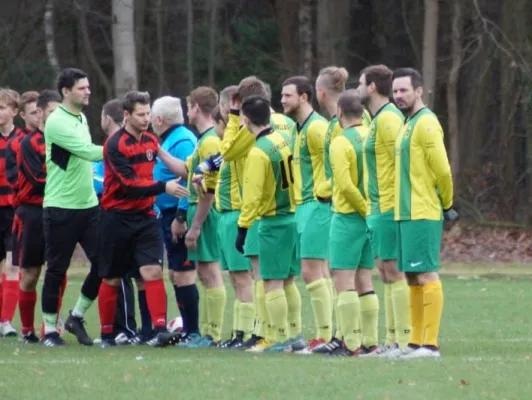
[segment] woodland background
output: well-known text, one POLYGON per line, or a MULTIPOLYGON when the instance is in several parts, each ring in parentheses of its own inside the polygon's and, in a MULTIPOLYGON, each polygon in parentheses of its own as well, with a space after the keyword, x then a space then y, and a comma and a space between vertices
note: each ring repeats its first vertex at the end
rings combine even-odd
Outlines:
POLYGON ((369 64, 384 63, 391 67, 414 66, 424 73, 426 101, 435 111, 443 124, 455 182, 455 201, 467 223, 462 222, 446 232, 444 256, 450 260, 532 261, 532 238, 528 228, 532 226, 532 111, 530 103, 532 80, 532 0, 132 0, 0 0, 0 84, 21 91, 54 87, 56 73, 61 68, 74 65, 89 72, 93 93, 90 106, 87 110, 95 142, 104 140, 99 128, 100 109, 104 102, 131 89, 148 90, 153 98, 168 93, 184 98, 191 88, 205 84, 221 89, 252 73, 271 84, 277 107, 281 82, 290 75, 304 74, 314 78, 321 67, 333 64, 345 66, 351 74, 350 86, 355 86, 360 70, 369 64))

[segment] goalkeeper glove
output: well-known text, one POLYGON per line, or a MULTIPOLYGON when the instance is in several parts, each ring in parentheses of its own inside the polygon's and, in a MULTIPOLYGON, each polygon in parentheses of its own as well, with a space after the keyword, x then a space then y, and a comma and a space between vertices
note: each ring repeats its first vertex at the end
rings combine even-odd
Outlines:
POLYGON ((244 246, 248 229, 246 228, 238 227, 238 232, 237 237, 235 242, 235 246, 237 250, 238 251, 242 254, 244 254, 244 246))
POLYGON ((459 215, 457 211, 451 206, 451 207, 445 210, 443 210, 444 218, 445 220, 450 221, 455 221, 459 220, 459 215))

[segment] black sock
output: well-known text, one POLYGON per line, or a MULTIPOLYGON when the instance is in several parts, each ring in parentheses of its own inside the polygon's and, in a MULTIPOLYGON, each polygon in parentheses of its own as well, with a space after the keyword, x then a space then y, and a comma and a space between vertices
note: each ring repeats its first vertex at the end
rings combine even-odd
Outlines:
POLYGON ((199 315, 198 311, 199 301, 199 295, 196 284, 191 285, 179 287, 180 302, 182 305, 182 309, 180 305, 180 312, 182 312, 182 316, 184 323, 184 330, 189 334, 195 333, 199 333, 199 315))
POLYGON ((185 311, 183 303, 181 287, 176 286, 178 285, 173 285, 177 305, 182 319, 183 325, 183 332, 187 332, 187 324, 185 311))
POLYGON ((153 330, 151 316, 148 307, 145 289, 140 291, 138 291, 138 300, 141 319, 141 334, 146 337, 151 337, 153 330))

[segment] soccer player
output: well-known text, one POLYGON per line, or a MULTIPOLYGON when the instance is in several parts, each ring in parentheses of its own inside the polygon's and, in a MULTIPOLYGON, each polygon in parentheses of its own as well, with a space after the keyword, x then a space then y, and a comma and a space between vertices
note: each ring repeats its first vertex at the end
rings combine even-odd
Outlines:
POLYGON ((394 71, 392 85, 394 101, 407 118, 404 125, 395 142, 395 204, 394 209, 395 219, 398 223, 398 255, 397 260, 398 270, 405 273, 410 289, 410 314, 412 328, 408 346, 402 350, 401 357, 407 358, 430 357, 439 357, 438 337, 443 305, 443 295, 442 286, 438 272, 440 265, 440 251, 443 228, 442 214, 447 220, 456 220, 459 216, 453 208, 453 182, 443 138, 443 130, 436 116, 422 101, 423 83, 421 74, 413 68, 402 68, 394 71))
POLYGON ((6 150, 11 139, 21 133, 20 129, 15 126, 13 121, 19 109, 20 95, 12 89, 0 88, 0 186, 0 269, 2 273, 0 280, 0 336, 16 336, 17 332, 11 324, 17 305, 18 300, 19 270, 12 262, 12 227, 14 214, 13 203, 13 192, 8 180, 8 174, 6 170, 6 150))
POLYGON ((327 277, 324 273, 328 256, 328 241, 323 239, 324 232, 328 232, 331 214, 330 209, 330 199, 318 199, 316 190, 325 181, 324 162, 324 143, 328 124, 326 119, 314 111, 312 107, 312 85, 310 79, 304 76, 296 76, 287 79, 283 82, 281 102, 285 113, 294 117, 298 125, 294 129, 293 154, 294 192, 296 207, 295 217, 298 237, 297 244, 297 253, 301 261, 302 275, 310 294, 316 329, 316 336, 308 342, 307 346, 301 353, 310 354, 315 349, 331 340, 332 336, 332 300, 327 277))
POLYGON ((343 346, 336 346, 333 341, 326 347, 330 355, 349 356, 357 356, 361 354, 362 338, 361 326, 363 322, 360 297, 372 289, 372 270, 374 262, 365 220, 367 208, 363 187, 363 142, 368 130, 362 124, 362 120, 364 108, 359 95, 355 89, 345 91, 339 98, 337 116, 344 131, 331 143, 330 156, 333 178, 333 213, 329 235, 330 253, 330 267, 334 270, 335 284, 338 295, 336 310, 341 331, 344 335, 343 346))
MULTIPOLYGON (((161 218, 159 224, 166 249, 170 280, 173 285, 176 299, 183 322, 183 335, 199 334, 198 313, 199 295, 196 283, 195 263, 188 260, 187 250, 184 239, 187 227, 186 223, 177 224, 180 230, 174 241, 171 229, 172 224, 178 211, 185 218, 188 207, 188 201, 186 197, 178 199, 165 193, 156 197, 156 204, 161 212, 161 218)), ((180 98, 165 96, 154 101, 151 114, 152 129, 160 139, 162 148, 174 157, 185 162, 193 152, 197 143, 197 139, 193 132, 184 126, 184 117, 180 98)), ((154 179, 165 182, 175 179, 173 172, 158 158, 154 168, 154 179)), ((186 180, 182 184, 186 185, 186 180)))
POLYGON ((80 344, 90 346, 94 343, 87 333, 84 326, 84 314, 96 298, 101 280, 98 275, 98 235, 99 213, 98 200, 94 190, 91 162, 102 159, 102 147, 92 143, 87 120, 81 109, 88 104, 91 91, 87 74, 79 69, 67 68, 60 72, 57 82, 57 89, 63 100, 61 105, 49 115, 45 125, 44 134, 46 146, 46 167, 47 173, 43 205, 44 234, 46 245, 45 257, 47 265, 42 292, 42 307, 44 323, 44 344, 49 347, 64 345, 64 341, 58 334, 56 324, 59 306, 60 290, 76 246, 79 242, 91 264, 90 270, 82 286, 80 295, 74 308, 65 322, 65 329, 75 335, 80 344))
POLYGON ((373 251, 385 290, 385 307, 386 335, 385 346, 377 350, 374 354, 383 355, 391 350, 395 351, 407 347, 410 333, 410 307, 409 303, 410 293, 404 273, 397 270, 397 224, 394 220, 395 142, 397 135, 402 128, 404 117, 400 110, 389 100, 392 78, 392 71, 384 65, 374 65, 361 70, 358 89, 363 101, 373 116, 369 132, 364 144, 364 188, 369 204, 367 222, 371 235, 373 251))
POLYGON ((241 108, 244 123, 249 131, 256 137, 256 143, 250 151, 245 164, 243 188, 242 208, 238 221, 238 233, 235 245, 238 250, 243 253, 248 229, 254 224, 259 224, 258 229, 259 255, 258 255, 260 275, 264 284, 268 320, 274 331, 274 341, 261 350, 268 352, 291 351, 292 341, 289 336, 288 317, 288 302, 284 287, 293 284, 292 260, 295 249, 296 234, 293 214, 291 190, 293 183, 293 175, 291 165, 290 136, 273 130, 270 124, 270 103, 266 97, 258 96, 249 96, 244 98, 241 108))
MULTIPOLYGON (((55 91, 44 89, 35 101, 37 115, 30 123, 26 120, 27 127, 34 123, 39 125, 32 132, 25 135, 19 145, 17 156, 17 188, 18 206, 15 212, 13 231, 14 242, 13 251, 13 256, 21 270, 21 277, 19 291, 19 310, 21 322, 22 339, 23 343, 36 343, 40 341, 35 332, 34 322, 37 297, 36 289, 39 277, 44 263, 45 245, 43 227, 43 215, 42 206, 46 176, 45 161, 44 124, 50 113, 58 107, 62 97, 55 91)), ((22 108, 28 113, 27 106, 22 108)))
POLYGON ((113 334, 117 300, 120 279, 137 267, 144 282, 149 310, 157 335, 146 343, 151 346, 160 347, 168 345, 175 338, 166 329, 167 302, 161 267, 162 241, 154 210, 155 196, 164 192, 174 196, 188 196, 188 190, 180 185, 177 180, 162 182, 153 180, 153 169, 159 148, 158 140, 156 136, 146 131, 150 122, 150 102, 149 93, 132 91, 125 95, 123 103, 125 125, 106 141, 104 151, 105 170, 104 191, 101 200, 102 213, 100 224, 100 257, 99 272, 103 279, 99 292, 98 307, 101 325, 102 348, 116 345, 113 334))
POLYGON ((187 98, 188 117, 191 124, 195 126, 201 134, 194 152, 187 162, 188 178, 188 187, 190 192, 189 203, 186 218, 179 210, 176 214, 176 224, 187 224, 188 231, 185 236, 185 243, 188 249, 188 256, 190 261, 195 261, 200 279, 205 289, 204 298, 208 325, 206 332, 201 332, 202 336, 196 335, 189 335, 188 340, 179 344, 189 348, 207 347, 215 345, 221 340, 221 336, 226 298, 226 293, 219 264, 220 252, 217 236, 217 231, 219 220, 219 214, 213 205, 218 173, 210 172, 206 174, 204 184, 207 192, 199 194, 193 188, 193 173, 201 162, 220 152, 220 140, 214 131, 214 125, 211 114, 218 102, 218 96, 214 89, 205 86, 194 89, 187 98))

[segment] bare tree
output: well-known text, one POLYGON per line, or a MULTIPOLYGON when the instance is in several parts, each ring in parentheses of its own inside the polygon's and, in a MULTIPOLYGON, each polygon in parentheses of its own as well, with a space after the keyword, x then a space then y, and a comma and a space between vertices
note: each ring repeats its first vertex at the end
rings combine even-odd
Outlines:
POLYGON ((158 72, 158 96, 162 95, 165 85, 165 70, 164 47, 163 22, 163 12, 162 8, 163 0, 156 0, 156 7, 154 7, 155 19, 157 42, 157 52, 158 64, 157 68, 158 72))
POLYGON ((136 90, 138 86, 136 55, 136 48, 134 24, 134 0, 112 0, 112 12, 113 16, 112 23, 113 53, 113 57, 115 69, 114 77, 115 91, 116 96, 120 96, 131 90, 136 90))
POLYGON ((54 31, 54 0, 47 0, 45 7, 44 19, 43 22, 45 38, 46 50, 47 57, 51 67, 55 75, 59 74, 60 68, 60 63, 59 63, 56 51, 54 31))
POLYGON ((299 38, 301 54, 300 55, 300 67, 302 74, 311 77, 312 75, 313 53, 313 26, 312 22, 313 0, 301 0, 299 12, 299 38))
POLYGON ((193 0, 187 0, 187 67, 188 87, 190 92, 194 87, 194 68, 193 57, 194 53, 193 48, 194 44, 193 40, 194 30, 194 25, 193 0))
POLYGON ((423 60, 422 71, 424 79, 424 101, 429 107, 433 107, 435 97, 437 70, 437 37, 439 17, 439 9, 438 0, 425 0, 424 28, 423 43, 423 60))
POLYGON ((350 0, 336 0, 333 2, 329 0, 318 0, 317 11, 317 59, 320 66, 333 64, 340 65, 345 65, 347 52, 347 45, 349 37, 349 28, 351 3, 350 0))
POLYGON ((275 2, 277 18, 279 22, 280 38, 284 64, 286 70, 293 74, 294 74, 298 71, 300 58, 299 37, 298 29, 299 23, 299 6, 300 0, 277 0, 275 2))
POLYGON ((218 29, 219 2, 220 0, 210 0, 210 20, 209 43, 208 68, 208 83, 212 88, 215 84, 215 78, 216 56, 216 41, 218 29))

